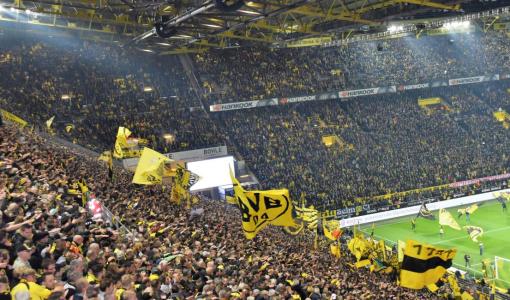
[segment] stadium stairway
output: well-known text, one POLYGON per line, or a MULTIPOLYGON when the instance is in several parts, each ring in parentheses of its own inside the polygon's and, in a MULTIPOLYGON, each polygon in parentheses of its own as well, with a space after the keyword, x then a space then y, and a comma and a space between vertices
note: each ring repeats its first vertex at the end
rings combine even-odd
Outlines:
POLYGON ((182 54, 180 55, 179 56, 179 60, 184 69, 189 82, 191 85, 197 97, 201 104, 203 109, 207 110, 207 106, 205 106, 202 100, 204 95, 204 91, 200 83, 199 82, 197 77, 195 68, 191 59, 188 54, 182 54))

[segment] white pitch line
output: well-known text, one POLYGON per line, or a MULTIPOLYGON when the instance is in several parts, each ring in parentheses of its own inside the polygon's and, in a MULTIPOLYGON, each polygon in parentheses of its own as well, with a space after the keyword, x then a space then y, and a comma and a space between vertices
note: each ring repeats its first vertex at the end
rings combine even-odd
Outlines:
MULTIPOLYGON (((446 240, 442 240, 434 243, 432 243, 432 245, 445 243, 448 242, 462 239, 469 238, 469 236, 462 236, 464 237, 459 237, 446 240)), ((508 227, 504 227, 496 229, 485 231, 483 234, 495 232, 504 231, 510 229, 510 226, 506 226, 508 227)))

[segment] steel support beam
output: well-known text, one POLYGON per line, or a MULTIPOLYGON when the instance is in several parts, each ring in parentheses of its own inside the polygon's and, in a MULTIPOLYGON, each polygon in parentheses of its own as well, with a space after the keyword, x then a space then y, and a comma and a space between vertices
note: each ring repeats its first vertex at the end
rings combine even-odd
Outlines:
POLYGON ((364 24, 369 25, 378 25, 381 23, 375 21, 367 20, 362 18, 357 14, 344 13, 336 14, 332 14, 324 13, 315 9, 308 7, 302 7, 292 10, 292 13, 296 13, 302 15, 313 17, 321 18, 326 21, 335 20, 347 21, 364 24))
POLYGON ((369 11, 381 9, 383 8, 406 3, 442 9, 448 10, 452 10, 456 11, 460 10, 460 4, 452 5, 448 5, 431 1, 425 0, 388 0, 390 1, 385 1, 366 6, 362 6, 362 7, 354 10, 354 13, 363 14, 369 11))

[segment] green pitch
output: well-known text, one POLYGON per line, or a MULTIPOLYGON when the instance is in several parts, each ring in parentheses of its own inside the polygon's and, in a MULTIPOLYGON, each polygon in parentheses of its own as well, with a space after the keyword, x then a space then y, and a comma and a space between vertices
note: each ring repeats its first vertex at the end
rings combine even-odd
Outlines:
MULTIPOLYGON (((478 244, 472 241, 465 230, 458 231, 447 226, 443 226, 445 235, 441 238, 439 232, 440 226, 438 222, 438 211, 433 212, 437 220, 430 220, 419 217, 416 221, 416 231, 412 232, 411 219, 415 216, 411 216, 389 220, 375 224, 374 238, 381 238, 393 244, 400 240, 412 239, 445 248, 456 248, 458 252, 454 260, 454 267, 467 271, 470 275, 482 278, 482 259, 487 259, 494 264, 494 256, 510 259, 510 213, 504 213, 500 203, 496 201, 483 203, 470 217, 471 221, 467 222, 465 216, 457 217, 457 209, 462 207, 449 208, 449 211, 461 227, 467 225, 478 226, 484 229, 483 237, 477 239, 484 244, 484 252, 481 256, 478 244), (465 268, 464 254, 469 254, 471 258, 471 267, 465 268)), ((504 269, 498 269, 500 280, 496 281, 498 286, 510 288, 510 263, 504 265, 504 269)), ((366 234, 370 234, 372 225, 367 223, 362 229, 366 234)))

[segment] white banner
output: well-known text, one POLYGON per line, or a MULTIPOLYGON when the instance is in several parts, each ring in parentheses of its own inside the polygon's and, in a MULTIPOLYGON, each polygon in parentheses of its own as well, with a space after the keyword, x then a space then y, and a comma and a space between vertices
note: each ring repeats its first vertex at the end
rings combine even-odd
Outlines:
MULTIPOLYGON (((412 215, 416 215, 419 211, 421 205, 417 205, 415 206, 387 211, 340 220, 341 227, 349 227, 358 224, 365 224, 375 222, 412 215)), ((438 210, 442 208, 447 208, 465 205, 492 200, 494 199, 493 192, 490 192, 481 194, 468 196, 455 199, 435 202, 427 204, 427 208, 431 211, 438 210)), ((504 190, 500 190, 500 192, 510 192, 509 188, 504 190)))
POLYGON ((195 161, 208 159, 216 157, 224 156, 228 155, 227 146, 219 146, 217 147, 205 148, 193 150, 177 152, 165 154, 165 156, 169 157, 170 159, 189 162, 190 161, 195 161))
POLYGON ((311 95, 307 96, 291 97, 284 98, 280 98, 279 101, 280 104, 294 103, 299 102, 313 101, 317 100, 317 99, 316 95, 311 95))
MULTIPOLYGON (((185 151, 170 153, 164 155, 174 160, 178 160, 188 162, 208 159, 218 157, 224 156, 228 155, 228 151, 227 146, 217 146, 219 147, 214 147, 185 151)), ((139 158, 131 158, 122 160, 123 166, 125 169, 134 172, 138 163, 139 158)))
POLYGON ((429 87, 429 83, 422 83, 422 84, 404 85, 399 85, 397 89, 399 90, 397 91, 402 91, 418 89, 428 88, 429 87))
POLYGON ((380 88, 370 88, 366 89, 352 90, 340 91, 339 93, 339 97, 342 98, 346 98, 362 96, 378 94, 380 88))
POLYGON ((499 80, 499 76, 500 75, 496 74, 495 75, 487 76, 479 76, 463 78, 450 79, 449 81, 449 85, 451 86, 456 85, 460 85, 467 84, 476 83, 494 80, 499 80))
POLYGON ((210 111, 213 112, 226 111, 233 110, 246 109, 258 107, 278 105, 278 98, 272 98, 270 99, 261 100, 253 101, 239 102, 220 104, 211 105, 210 107, 210 111))

